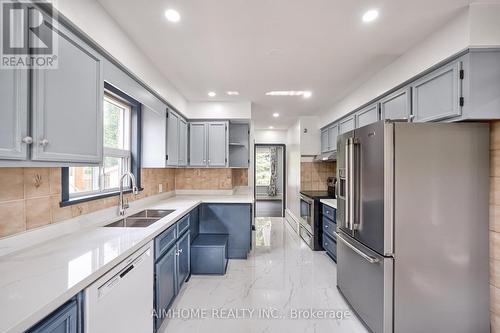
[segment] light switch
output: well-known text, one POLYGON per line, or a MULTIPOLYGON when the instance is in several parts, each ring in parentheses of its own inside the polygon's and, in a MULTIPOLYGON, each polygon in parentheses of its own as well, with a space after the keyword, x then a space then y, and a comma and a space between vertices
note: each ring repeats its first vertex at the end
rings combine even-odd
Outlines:
POLYGON ((159 183, 161 184, 158 184, 158 192, 161 193, 163 192, 163 184, 159 183))

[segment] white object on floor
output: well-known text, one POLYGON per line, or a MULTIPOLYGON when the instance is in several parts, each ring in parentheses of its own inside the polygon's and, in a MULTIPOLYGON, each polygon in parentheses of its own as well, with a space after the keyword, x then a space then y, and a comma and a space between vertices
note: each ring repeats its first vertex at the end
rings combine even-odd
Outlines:
POLYGON ((185 285, 172 305, 172 314, 179 313, 177 317, 167 319, 157 333, 209 333, 213 332, 224 333, 285 332, 289 333, 304 332, 367 333, 368 331, 351 311, 336 287, 336 264, 323 252, 313 251, 302 241, 283 218, 255 218, 256 229, 253 251, 246 260, 230 260, 226 276, 193 276, 185 285), (344 319, 319 319, 309 318, 295 319, 291 317, 300 310, 303 317, 312 314, 311 309, 347 314, 344 319))

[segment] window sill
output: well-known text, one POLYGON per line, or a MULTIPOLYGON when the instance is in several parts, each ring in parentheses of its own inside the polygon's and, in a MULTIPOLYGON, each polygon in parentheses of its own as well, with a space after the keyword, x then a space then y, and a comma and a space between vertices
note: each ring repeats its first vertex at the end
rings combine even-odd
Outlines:
MULTIPOLYGON (((70 199, 65 201, 61 201, 59 204, 60 207, 65 207, 77 204, 88 202, 90 201, 102 199, 115 196, 118 196, 120 192, 118 191, 112 191, 114 192, 110 192, 95 194, 87 196, 78 197, 74 198, 70 198, 70 199)), ((128 189, 128 190, 123 191, 124 194, 132 193, 132 189, 128 189)), ((139 192, 143 190, 143 188, 139 188, 139 192)))

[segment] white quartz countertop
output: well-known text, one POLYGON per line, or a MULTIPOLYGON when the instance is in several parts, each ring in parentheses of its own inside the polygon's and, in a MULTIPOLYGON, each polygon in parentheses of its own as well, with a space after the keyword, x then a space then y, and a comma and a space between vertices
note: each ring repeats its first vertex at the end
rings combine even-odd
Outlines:
POLYGON ((329 206, 333 208, 337 209, 337 200, 335 199, 321 199, 320 202, 329 206))
MULTIPOLYGON (((193 195, 182 195, 163 200, 142 208, 161 209, 176 209, 172 213, 146 228, 103 228, 102 226, 116 220, 104 220, 95 227, 88 228, 12 253, 0 257, 0 332, 23 332, 42 319, 92 283, 109 270, 149 242, 200 203, 253 203, 253 195, 227 195, 223 196, 193 195)), ((137 211, 130 210, 128 216, 137 211)))

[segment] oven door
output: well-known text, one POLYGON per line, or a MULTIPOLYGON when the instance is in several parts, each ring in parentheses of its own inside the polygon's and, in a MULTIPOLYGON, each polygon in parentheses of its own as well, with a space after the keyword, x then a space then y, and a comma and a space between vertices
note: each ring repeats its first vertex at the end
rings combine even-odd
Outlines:
POLYGON ((315 210, 314 204, 314 200, 303 195, 301 195, 300 198, 300 210, 301 224, 302 224, 304 228, 306 228, 309 233, 314 234, 314 208, 315 210))

